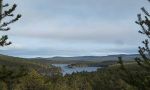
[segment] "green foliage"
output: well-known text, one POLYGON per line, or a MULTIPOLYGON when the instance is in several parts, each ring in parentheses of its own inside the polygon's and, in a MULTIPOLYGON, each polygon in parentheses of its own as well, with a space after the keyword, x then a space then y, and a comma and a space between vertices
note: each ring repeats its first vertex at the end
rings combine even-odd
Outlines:
POLYGON ((140 69, 141 71, 134 70, 132 71, 127 70, 124 65, 122 61, 122 59, 123 58, 119 57, 119 62, 121 65, 121 70, 123 71, 121 76, 123 77, 121 78, 129 84, 135 87, 139 90, 150 90, 150 50, 149 46, 150 32, 150 19, 149 21, 150 15, 144 7, 141 8, 141 9, 145 15, 145 19, 143 19, 141 14, 139 14, 137 15, 138 19, 136 22, 136 24, 138 24, 142 29, 138 32, 140 33, 146 36, 148 36, 146 37, 148 38, 141 42, 145 45, 141 47, 140 45, 139 49, 139 53, 141 56, 141 58, 135 58, 135 60, 140 67, 142 69, 140 69))
MULTIPOLYGON (((0 81, 4 82, 6 84, 7 90, 13 90, 14 86, 14 85, 18 80, 19 78, 25 75, 25 73, 24 69, 20 69, 19 71, 16 71, 12 69, 8 69, 7 67, 3 65, 1 69, 0 67, 0 81)), ((21 18, 21 15, 19 14, 15 16, 15 18, 10 19, 12 20, 6 21, 6 18, 10 17, 14 17, 13 11, 14 12, 17 6, 15 3, 10 9, 6 10, 3 10, 10 5, 8 4, 3 5, 3 0, 0 0, 0 31, 7 31, 11 29, 7 26, 17 21, 21 18)), ((0 39, 0 46, 6 46, 11 44, 11 42, 7 42, 8 38, 8 36, 7 35, 3 35, 0 39)))
POLYGON ((7 67, 3 65, 0 69, 0 81, 4 83, 5 85, 6 83, 6 86, 7 90, 13 90, 13 88, 14 88, 16 83, 18 83, 20 78, 21 78, 27 74, 26 70, 22 67, 21 67, 17 70, 12 69, 8 68, 7 67))
POLYGON ((52 89, 49 90, 111 90, 109 89, 114 90, 136 90, 136 89, 128 84, 122 80, 120 75, 121 71, 118 67, 112 67, 110 68, 105 68, 101 69, 96 72, 92 72, 90 73, 88 72, 74 73, 72 75, 68 75, 64 76, 65 77, 60 76, 54 79, 52 78, 50 78, 50 81, 52 85, 52 89))
MULTIPOLYGON (((55 69, 52 67, 47 67, 49 74, 44 74, 48 72, 46 71, 45 73, 46 68, 41 67, 35 68, 36 63, 32 64, 32 60, 31 63, 30 63, 26 63, 31 61, 24 62, 25 59, 23 59, 4 56, 2 57, 1 55, 2 61, 0 58, 0 63, 3 63, 4 65, 8 65, 12 66, 10 67, 7 66, 7 70, 3 70, 7 72, 6 74, 10 71, 9 70, 15 74, 16 75, 15 73, 19 73, 21 71, 26 71, 24 70, 17 69, 21 67, 20 66, 19 64, 23 65, 27 70, 28 69, 27 74, 28 75, 18 78, 14 79, 13 88, 13 90, 110 90, 108 89, 117 90, 136 90, 135 87, 132 86, 127 83, 123 80, 122 79, 122 74, 121 76, 122 71, 119 69, 118 65, 111 66, 106 68, 102 68, 97 71, 98 72, 88 72, 74 73, 71 75, 62 76, 61 74, 56 74, 55 71, 58 73, 57 69, 55 69), (28 65, 29 64, 30 66, 30 68, 26 68, 26 64, 28 65), (40 73, 39 70, 39 68, 40 69, 40 73), (43 68, 43 71, 41 71, 42 70, 43 68), (10 60, 11 59, 13 60, 10 60), (9 62, 6 62, 7 61, 9 62)), ((138 71, 142 71, 139 67, 129 64, 127 69, 131 71, 137 70, 138 68, 138 71)), ((7 86, 6 82, 2 81, 0 83, 0 87, 4 88, 1 90, 7 90, 7 86)), ((7 78, 9 79, 7 80, 11 80, 11 78, 7 78)), ((3 75, 6 76, 7 76, 7 75, 3 75)), ((4 74, 4 72, 2 73, 4 74)), ((9 76, 10 77, 10 74, 9 76)))
POLYGON ((127 83, 133 86, 134 87, 135 87, 139 90, 149 90, 150 88, 149 89, 150 83, 149 85, 150 81, 149 83, 150 77, 149 79, 150 73, 150 71, 149 73, 146 69, 145 71, 145 68, 139 67, 141 66, 137 67, 133 66, 132 68, 137 68, 136 69, 130 70, 131 68, 128 68, 127 70, 127 65, 126 67, 122 61, 122 58, 119 58, 119 63, 121 64, 121 68, 120 66, 122 72, 120 73, 121 79, 122 79, 127 83))
POLYGON ((23 77, 24 78, 20 81, 22 82, 20 86, 21 88, 19 89, 24 90, 49 90, 50 86, 51 86, 49 82, 47 82, 46 78, 38 73, 38 72, 33 69, 27 76, 23 77))

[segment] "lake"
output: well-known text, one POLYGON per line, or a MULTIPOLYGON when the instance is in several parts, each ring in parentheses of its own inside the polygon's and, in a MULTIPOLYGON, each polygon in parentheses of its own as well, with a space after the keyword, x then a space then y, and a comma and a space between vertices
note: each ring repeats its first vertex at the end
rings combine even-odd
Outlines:
POLYGON ((72 74, 74 72, 80 72, 85 71, 90 72, 97 71, 98 68, 101 68, 99 67, 77 67, 69 68, 68 65, 70 64, 52 64, 53 66, 60 67, 62 71, 63 76, 64 75, 68 74, 72 74))

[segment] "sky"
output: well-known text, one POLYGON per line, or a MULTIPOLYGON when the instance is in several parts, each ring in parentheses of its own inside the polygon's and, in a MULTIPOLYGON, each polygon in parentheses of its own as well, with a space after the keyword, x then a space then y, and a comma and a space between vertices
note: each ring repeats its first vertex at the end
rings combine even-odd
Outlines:
POLYGON ((145 37, 139 34, 138 31, 140 27, 134 23, 137 19, 137 14, 141 12, 140 8, 144 6, 148 10, 150 9, 149 4, 146 0, 4 0, 5 3, 10 3, 11 6, 15 2, 18 6, 14 14, 22 14, 22 18, 17 22, 11 25, 10 24, 11 30, 7 32, 1 32, 0 35, 5 35, 5 34, 9 36, 9 41, 13 42, 13 44, 9 46, 5 47, 0 47, 0 53, 2 54, 21 57, 43 57, 66 56, 100 56, 118 54, 135 54, 138 50, 138 46, 142 45, 141 42, 145 37))

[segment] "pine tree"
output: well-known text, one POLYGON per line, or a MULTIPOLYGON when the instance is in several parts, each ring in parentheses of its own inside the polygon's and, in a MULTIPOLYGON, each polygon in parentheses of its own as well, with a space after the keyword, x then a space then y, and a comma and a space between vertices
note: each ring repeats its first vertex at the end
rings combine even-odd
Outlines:
POLYGON ((148 70, 150 70, 150 50, 149 46, 150 32, 150 19, 149 21, 150 15, 144 7, 141 8, 141 9, 144 13, 145 14, 145 18, 143 21, 141 14, 136 15, 138 16, 138 21, 136 21, 136 24, 140 25, 142 29, 142 30, 139 31, 139 33, 140 33, 147 36, 147 37, 148 38, 141 42, 145 45, 143 47, 139 46, 139 54, 140 54, 142 58, 137 58, 135 59, 139 65, 143 67, 148 70))
MULTIPOLYGON (((150 15, 148 11, 143 7, 141 9, 144 15, 143 17, 142 14, 139 14, 137 15, 138 19, 135 23, 139 25, 141 28, 141 30, 139 30, 139 33, 144 35, 148 38, 143 41, 142 40, 143 46, 139 46, 139 50, 138 51, 141 57, 139 57, 135 58, 135 60, 140 67, 142 67, 141 71, 131 71, 126 69, 122 61, 122 59, 123 58, 119 57, 119 63, 121 64, 121 68, 124 73, 124 76, 122 73, 122 76, 123 80, 127 82, 129 84, 135 87, 137 87, 138 90, 150 90, 150 49, 149 45, 150 35, 150 15)), ((148 0, 149 1, 150 3, 150 0, 148 0)))
MULTIPOLYGON (((0 31, 6 31, 10 30, 10 29, 9 25, 17 21, 21 18, 21 14, 19 14, 15 16, 13 13, 15 10, 17 6, 18 5, 14 4, 10 7, 12 8, 7 9, 10 5, 7 3, 8 4, 3 4, 3 0, 0 0, 0 31), (13 18, 8 21, 4 21, 7 20, 5 19, 9 17, 11 17, 13 18), (6 8, 7 10, 3 10, 6 8)), ((8 36, 7 35, 3 35, 0 39, 0 46, 6 46, 11 44, 11 42, 7 42, 8 38, 8 36)))
MULTIPOLYGON (((11 7, 8 3, 4 4, 3 5, 3 0, 0 0, 0 31, 6 31, 10 30, 10 29, 9 25, 17 21, 21 18, 21 14, 14 15, 13 13, 15 10, 17 6, 16 4, 13 4, 11 7), (7 21, 8 19, 6 18, 10 18, 10 17, 12 18, 8 21, 7 21), (9 8, 10 7, 12 8, 9 8)), ((14 85, 18 80, 20 78, 26 75, 27 73, 26 74, 26 69, 25 69, 22 67, 18 68, 20 69, 14 69, 16 70, 8 68, 7 66, 1 65, 2 67, 0 69, 0 81, 4 82, 6 85, 8 90, 13 90, 14 86, 14 85)), ((3 47, 11 44, 11 42, 6 41, 8 40, 8 36, 7 35, 3 35, 0 39, 0 46, 3 47)))

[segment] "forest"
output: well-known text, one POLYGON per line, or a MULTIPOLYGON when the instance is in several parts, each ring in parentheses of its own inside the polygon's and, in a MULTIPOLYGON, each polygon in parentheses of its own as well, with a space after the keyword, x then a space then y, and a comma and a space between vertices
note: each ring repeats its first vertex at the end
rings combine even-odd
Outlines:
MULTIPOLYGON (((1 55, 3 56, 0 56, 1 64, 6 66, 1 66, 1 75, 0 73, 1 82, 0 84, 1 90, 110 90, 108 89, 117 90, 138 90, 140 87, 141 81, 145 78, 143 78, 147 72, 145 69, 140 66, 135 62, 131 62, 127 64, 125 62, 123 66, 119 63, 119 62, 110 66, 98 69, 96 72, 84 72, 86 71, 76 73, 68 74, 67 73, 64 77, 61 73, 59 68, 54 67, 39 63, 38 62, 28 61, 27 60, 14 57, 12 57, 1 55), (136 81, 135 83, 138 85, 134 85, 130 82, 127 81, 132 80, 126 71, 130 72, 130 73, 134 78, 136 81), (137 75, 143 75, 139 78, 140 76, 137 75), (127 69, 122 69, 123 67, 127 69)), ((149 90, 149 85, 144 84, 146 85, 143 86, 147 88, 145 90, 149 90)))

